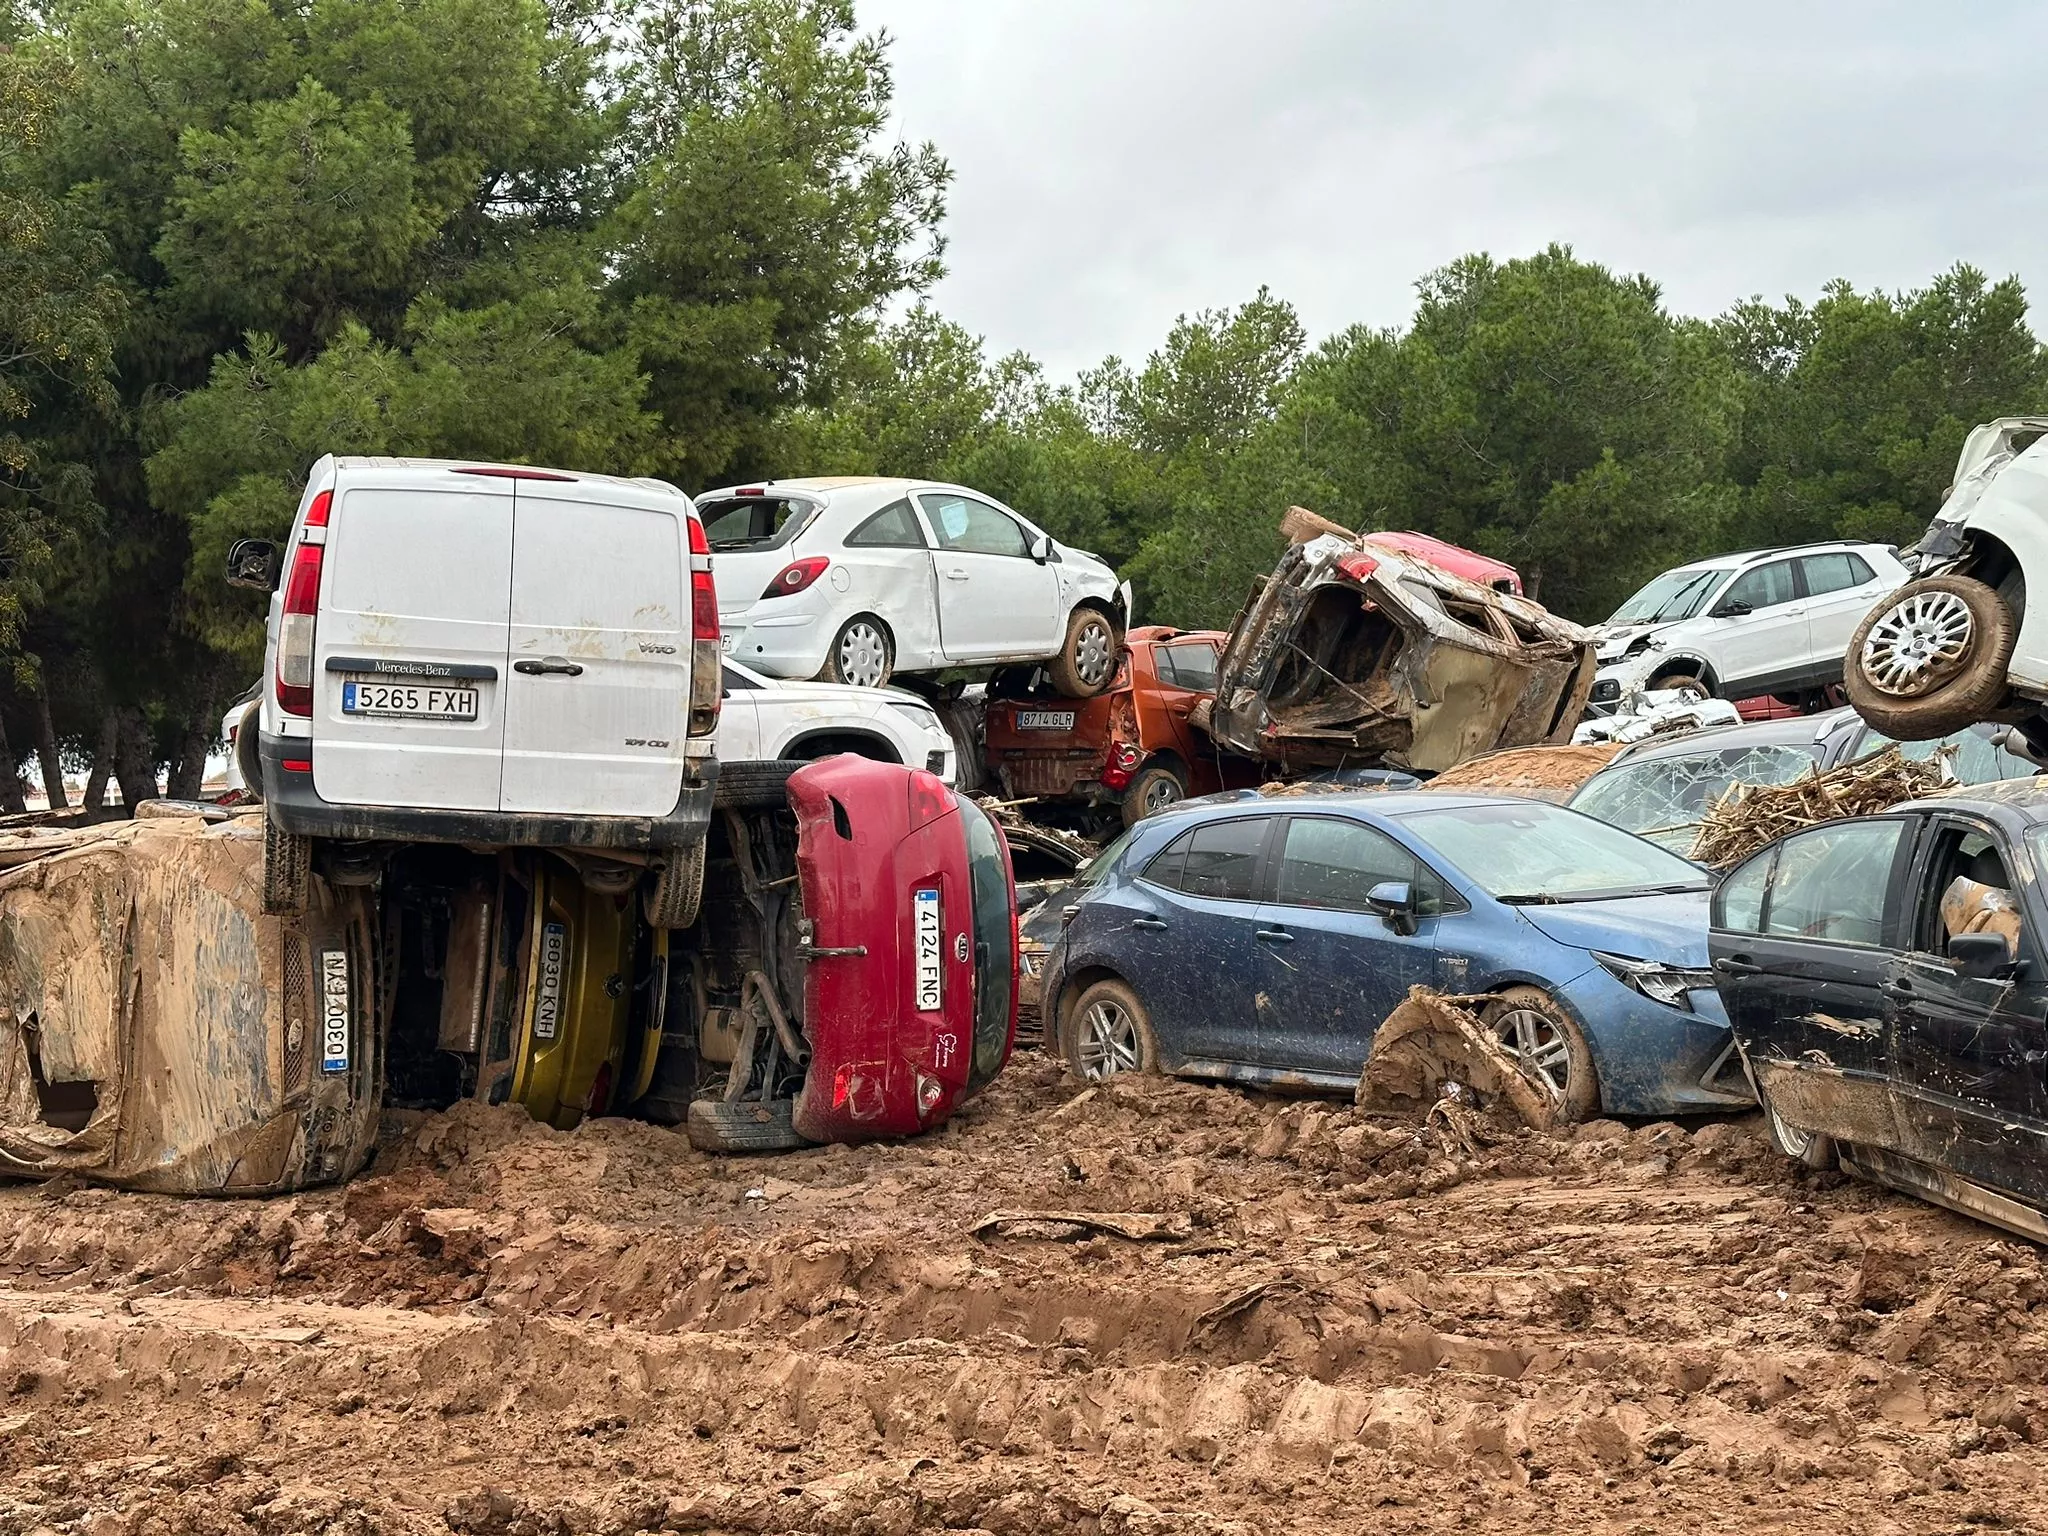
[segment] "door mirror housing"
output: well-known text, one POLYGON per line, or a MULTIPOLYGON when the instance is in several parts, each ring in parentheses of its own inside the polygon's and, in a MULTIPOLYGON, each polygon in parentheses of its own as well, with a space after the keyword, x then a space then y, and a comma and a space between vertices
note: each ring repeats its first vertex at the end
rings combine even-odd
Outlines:
POLYGON ((1409 935, 1416 931, 1416 905, 1413 885, 1404 881, 1384 881, 1372 887, 1366 895, 1366 904, 1369 911, 1381 917, 1388 927, 1398 934, 1409 935))
POLYGON ((2013 956, 2007 939, 2000 934, 1979 932, 1953 935, 1948 941, 1946 954, 1960 976, 1973 979, 1995 979, 2010 968, 2013 962, 2013 956))
POLYGON ((1744 601, 1739 600, 1728 600, 1716 605, 1712 612, 1712 617, 1722 618, 1746 616, 1753 612, 1752 605, 1744 601))
POLYGON ((1043 565, 1048 563, 1052 556, 1052 541, 1048 535, 1041 534, 1035 539, 1030 547, 1031 558, 1037 563, 1043 565))
POLYGON ((269 593, 275 590, 281 566, 281 548, 273 541, 244 537, 234 542, 227 556, 225 578, 229 585, 269 593))

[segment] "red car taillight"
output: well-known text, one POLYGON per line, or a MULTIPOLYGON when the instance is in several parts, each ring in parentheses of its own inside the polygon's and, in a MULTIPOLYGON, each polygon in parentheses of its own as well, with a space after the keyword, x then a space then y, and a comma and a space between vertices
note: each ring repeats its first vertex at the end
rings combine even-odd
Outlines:
MULTIPOLYGON (((278 642, 275 696, 282 712, 308 718, 313 710, 313 667, 316 619, 324 553, 323 545, 303 542, 298 547, 286 582, 278 642)), ((327 526, 332 492, 323 491, 315 499, 304 518, 307 529, 327 526)))
MULTIPOLYGON (((717 599, 713 577, 709 569, 692 570, 692 672, 687 733, 692 737, 712 736, 718 723, 722 696, 722 649, 717 599)), ((708 541, 700 521, 694 514, 689 517, 689 546, 693 556, 708 555, 708 541)))
POLYGON ((1143 759, 1143 754, 1138 747, 1124 742, 1112 742, 1101 777, 1102 785, 1113 791, 1120 791, 1128 785, 1143 759))
POLYGON ((808 588, 829 566, 829 560, 821 555, 796 560, 788 565, 771 580, 761 595, 763 599, 796 594, 808 588))

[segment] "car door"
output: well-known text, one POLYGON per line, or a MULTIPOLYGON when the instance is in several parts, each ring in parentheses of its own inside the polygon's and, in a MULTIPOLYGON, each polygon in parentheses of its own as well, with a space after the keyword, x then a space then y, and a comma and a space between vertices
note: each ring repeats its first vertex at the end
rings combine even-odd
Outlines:
POLYGON ((657 817, 673 811, 680 794, 692 649, 685 499, 623 484, 519 480, 515 504, 502 809, 508 812, 657 817))
POLYGON ((934 563, 925 532, 907 497, 901 497, 859 520, 841 542, 834 567, 825 578, 842 596, 835 601, 835 612, 849 617, 860 611, 874 612, 888 623, 895 646, 894 666, 901 671, 929 668, 943 663, 934 563))
POLYGON ((764 750, 760 707, 764 691, 758 683, 728 663, 722 670, 722 694, 720 714, 716 730, 716 752, 720 762, 761 761, 774 755, 764 750))
POLYGON ((1709 619, 1711 652, 1715 658, 1724 696, 1739 697, 1744 687, 1797 675, 1809 666, 1811 653, 1806 606, 1798 590, 1796 562, 1788 558, 1760 564, 1735 579, 1715 603, 1709 619), (1731 613, 1729 609, 1746 604, 1747 612, 1731 613))
POLYGON ((2038 930, 2027 917, 2011 872, 2016 863, 1989 825, 1967 816, 1932 817, 1913 876, 1907 946, 1887 966, 1885 989, 1897 1042, 1895 1069, 1908 1152, 1980 1183, 2037 1197, 2048 1190, 2042 1159, 2048 1152, 2048 982, 2038 930), (1946 954, 1949 940, 1961 932, 1993 933, 2007 940, 2009 964, 1995 976, 1968 975, 1946 954))
POLYGON ((373 467, 348 469, 336 490, 325 527, 325 577, 316 632, 314 785, 324 800, 346 804, 496 812, 499 808, 505 727, 509 601, 514 511, 512 481, 487 475, 373 467), (425 705, 446 706, 424 713, 398 713, 425 705))
POLYGON ((1357 1078, 1378 1026, 1414 986, 1432 983, 1442 901, 1439 885, 1411 852, 1379 829, 1337 814, 1287 816, 1276 849, 1272 896, 1258 910, 1254 935, 1261 949, 1263 983, 1255 1002, 1268 1065, 1357 1078), (1415 933, 1402 933, 1366 908, 1367 893, 1384 882, 1402 882, 1421 895, 1415 933))
POLYGON ((1805 598, 1810 652, 1818 659, 1834 658, 1838 662, 1845 653, 1854 630, 1887 587, 1862 556, 1852 551, 1833 551, 1800 557, 1799 563, 1805 598))
POLYGON ((1718 991, 1765 1099, 1795 1127, 1855 1140, 1857 1128, 1889 1119, 1892 1046, 1883 983, 1898 946, 1901 873, 1911 853, 1915 817, 1895 816, 1834 822, 1788 837, 1739 866, 1722 881, 1711 907, 1709 946, 1718 991))
POLYGON ((1209 761, 1214 752, 1198 740, 1190 718, 1195 704, 1214 692, 1219 650, 1213 639, 1184 639, 1156 642, 1149 648, 1158 686, 1150 703, 1139 701, 1141 729, 1153 724, 1149 717, 1156 712, 1165 730, 1147 730, 1144 744, 1150 751, 1170 744, 1190 766, 1195 780, 1211 783, 1217 778, 1209 761))
POLYGON ((1169 1055, 1214 1063, 1268 1064, 1269 1046, 1258 1037, 1260 1017, 1254 1002, 1264 976, 1255 933, 1266 876, 1266 850, 1279 818, 1256 815, 1201 821, 1180 834, 1149 861, 1132 886, 1135 899, 1128 934, 1118 941, 1119 955, 1130 965, 1125 978, 1136 988, 1169 1055))
POLYGON ((936 546, 932 558, 936 579, 941 647, 947 660, 1041 657, 1055 653, 1063 637, 1057 572, 1030 556, 1034 536, 1009 513, 979 498, 955 491, 928 491, 917 494, 936 546))

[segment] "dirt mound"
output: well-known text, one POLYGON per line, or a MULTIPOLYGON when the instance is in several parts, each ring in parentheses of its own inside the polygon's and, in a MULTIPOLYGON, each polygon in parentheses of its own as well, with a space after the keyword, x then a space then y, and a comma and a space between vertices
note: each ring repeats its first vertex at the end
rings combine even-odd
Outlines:
POLYGON ((1487 754, 1458 765, 1429 780, 1429 789, 1496 793, 1561 803, 1621 751, 1621 744, 1598 744, 1524 747, 1487 754))
POLYGON ((705 1157, 672 1132, 609 1120, 558 1133, 502 1109, 393 1119, 372 1176, 349 1187, 263 1202, 187 1201, 60 1186, 0 1190, 0 1530, 236 1533, 782 1531, 854 1536, 950 1530, 1091 1535, 1556 1530, 1908 1531, 2048 1525, 2048 1282, 2038 1254, 1958 1218, 1776 1157, 1750 1120, 1630 1127, 1602 1120, 1557 1137, 1505 1125, 1143 1079, 1083 1087, 1029 1055, 942 1132, 916 1143, 749 1160, 705 1157))

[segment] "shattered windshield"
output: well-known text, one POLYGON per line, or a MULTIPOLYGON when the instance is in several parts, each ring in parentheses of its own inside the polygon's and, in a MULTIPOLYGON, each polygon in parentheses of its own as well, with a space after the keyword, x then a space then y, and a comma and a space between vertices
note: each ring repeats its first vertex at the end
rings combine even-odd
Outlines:
POLYGON ((1693 617, 1700 611, 1715 588, 1729 574, 1725 569, 1701 571, 1671 571, 1658 576, 1619 607, 1607 622, 1614 625, 1672 622, 1693 617))
POLYGON ((1686 860, 1619 829, 1569 809, 1534 801, 1444 807, 1404 817, 1402 823, 1496 899, 1511 903, 1587 900, 1662 892, 1705 890, 1713 883, 1706 872, 1686 860))
POLYGON ((1771 745, 1732 747, 1618 765, 1595 775, 1567 802, 1571 808, 1651 840, 1682 856, 1689 856, 1708 810, 1735 784, 1778 785, 1790 783, 1818 764, 1819 745, 1771 745))

